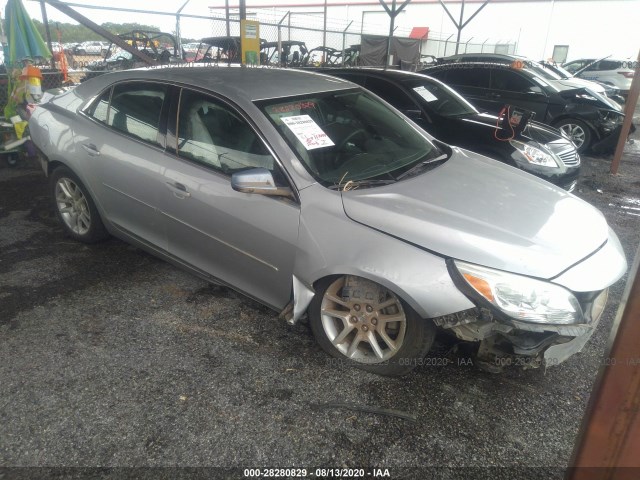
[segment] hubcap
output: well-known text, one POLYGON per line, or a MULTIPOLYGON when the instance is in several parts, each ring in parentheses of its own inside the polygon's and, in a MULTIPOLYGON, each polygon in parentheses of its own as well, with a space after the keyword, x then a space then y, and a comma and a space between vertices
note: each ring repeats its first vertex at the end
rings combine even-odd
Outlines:
POLYGON ((406 317, 400 301, 394 294, 372 282, 358 278, 358 288, 351 289, 350 295, 345 287, 348 277, 341 277, 331 284, 324 295, 321 305, 321 319, 324 332, 335 347, 348 358, 363 363, 381 363, 393 357, 403 345, 406 329, 406 317))
POLYGON ((580 148, 584 143, 586 135, 585 131, 581 126, 574 124, 564 124, 560 128, 572 141, 575 144, 576 148, 580 148))
POLYGON ((89 231, 91 224, 91 220, 90 213, 86 197, 76 183, 70 179, 62 177, 58 180, 55 187, 55 194, 57 207, 63 220, 69 229, 75 233, 81 235, 85 234, 89 231))

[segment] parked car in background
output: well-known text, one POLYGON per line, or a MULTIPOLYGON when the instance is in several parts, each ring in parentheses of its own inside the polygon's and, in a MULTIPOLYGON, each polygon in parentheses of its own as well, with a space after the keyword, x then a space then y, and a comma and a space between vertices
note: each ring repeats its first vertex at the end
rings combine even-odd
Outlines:
POLYGON ((260 59, 260 63, 264 65, 274 65, 294 67, 302 66, 304 60, 307 56, 309 52, 305 42, 301 41, 284 40, 280 42, 281 51, 278 51, 279 42, 265 42, 261 43, 260 59))
POLYGON ((396 109, 355 84, 333 77, 289 69, 223 68, 168 68, 120 71, 96 77, 38 107, 30 120, 31 137, 42 153, 45 171, 51 178, 51 200, 67 234, 80 241, 96 242, 110 233, 208 279, 231 286, 270 307, 292 323, 308 312, 311 329, 321 347, 340 361, 380 374, 402 374, 417 366, 430 349, 437 327, 479 345, 478 360, 499 365, 500 358, 520 358, 526 366, 556 365, 581 349, 593 332, 606 302, 607 288, 626 272, 626 260, 616 236, 597 209, 548 182, 477 154, 435 140, 396 109))
POLYGON ((618 88, 623 96, 628 96, 633 76, 635 63, 633 60, 611 59, 609 56, 601 59, 593 58, 574 60, 563 64, 562 67, 574 75, 589 80, 598 81, 618 88))
POLYGON ((562 85, 574 88, 579 88, 583 87, 606 96, 610 93, 617 96, 613 99, 619 103, 624 103, 624 99, 617 97, 620 91, 611 89, 600 83, 575 77, 568 72, 565 72, 569 75, 563 75, 559 73, 553 68, 524 56, 512 54, 482 53, 471 53, 467 54, 458 54, 438 59, 438 63, 482 62, 499 63, 510 65, 519 62, 520 68, 529 69, 552 84, 558 80, 562 85))
POLYGON ((517 133, 513 127, 501 125, 496 115, 482 114, 456 92, 439 81, 424 75, 404 71, 361 68, 339 69, 329 68, 318 71, 354 82, 375 93, 401 111, 429 133, 441 141, 480 153, 521 169, 571 191, 575 188, 580 169, 580 158, 574 145, 558 130, 536 122, 529 121, 523 131, 517 133))
MULTIPOLYGON (((201 39, 196 53, 193 58, 193 62, 198 63, 217 63, 222 62, 230 64, 237 64, 241 63, 242 56, 241 45, 241 40, 239 36, 221 36, 217 37, 210 37, 201 39)), ((261 46, 265 42, 260 39, 261 46)))
MULTIPOLYGON (((161 65, 173 63, 180 63, 184 61, 176 40, 172 34, 156 31, 135 30, 130 32, 119 34, 118 37, 136 50, 144 54, 161 65)), ((112 42, 108 48, 104 59, 91 62, 86 67, 89 71, 81 82, 109 71, 144 67, 148 64, 131 53, 112 42)))
POLYGON ((553 62, 545 61, 540 61, 539 64, 545 71, 552 72, 563 80, 568 80, 585 82, 584 86, 599 85, 604 89, 604 95, 609 98, 615 101, 620 105, 624 105, 625 99, 620 93, 619 88, 597 81, 586 80, 575 76, 561 66, 553 62))
POLYGON ((574 88, 558 82, 552 83, 530 69, 525 68, 517 69, 508 65, 483 63, 457 63, 441 65, 425 69, 420 72, 435 77, 456 90, 481 111, 498 112, 507 104, 519 107, 535 113, 535 120, 542 122, 560 129, 573 141, 581 154, 591 148, 602 151, 614 148, 619 134, 624 116, 619 104, 587 88, 574 88))
POLYGON ((72 48, 71 52, 76 55, 102 55, 106 54, 109 46, 109 44, 105 42, 97 41, 87 41, 76 45, 72 48))

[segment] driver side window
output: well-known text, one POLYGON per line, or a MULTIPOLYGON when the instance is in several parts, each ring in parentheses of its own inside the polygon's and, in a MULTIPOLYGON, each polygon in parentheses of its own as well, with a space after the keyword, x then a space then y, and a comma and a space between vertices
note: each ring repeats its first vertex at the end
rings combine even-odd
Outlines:
POLYGON ((176 151, 180 157, 202 164, 228 175, 241 170, 260 167, 266 168, 273 173, 277 169, 275 161, 263 142, 250 125, 234 110, 219 100, 194 91, 183 89, 180 98, 178 118, 178 130, 176 151))

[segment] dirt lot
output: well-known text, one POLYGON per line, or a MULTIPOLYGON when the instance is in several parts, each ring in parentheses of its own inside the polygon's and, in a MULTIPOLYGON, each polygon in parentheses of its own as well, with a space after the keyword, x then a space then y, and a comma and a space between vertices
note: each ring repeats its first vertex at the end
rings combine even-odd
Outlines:
MULTIPOLYGON (((315 343, 306 323, 291 327, 278 320, 277 314, 230 290, 209 284, 116 239, 93 246, 81 245, 65 237, 54 215, 44 175, 34 165, 22 164, 15 169, 0 168, 0 466, 116 467, 123 466, 312 467, 389 467, 392 477, 493 478, 505 470, 465 470, 469 467, 522 467, 520 478, 561 478, 569 459, 626 279, 612 287, 610 302, 597 331, 582 353, 547 371, 510 369, 501 374, 484 373, 471 366, 463 353, 451 353, 451 344, 438 339, 427 364, 403 378, 386 378, 334 365, 315 343), (405 418, 337 406, 332 403, 396 410, 409 415, 405 418), (420 473, 400 467, 420 467, 420 473), (427 467, 451 467, 426 472, 427 467)), ((618 177, 608 175, 609 158, 584 157, 581 180, 576 194, 600 208, 619 236, 630 264, 640 239, 640 140, 625 155, 618 177)))

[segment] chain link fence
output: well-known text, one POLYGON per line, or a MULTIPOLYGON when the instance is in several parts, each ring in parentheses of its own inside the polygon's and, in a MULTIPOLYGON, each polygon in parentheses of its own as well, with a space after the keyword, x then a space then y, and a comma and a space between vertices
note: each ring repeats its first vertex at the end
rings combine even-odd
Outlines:
MULTIPOLYGON (((359 51, 363 35, 386 35, 389 30, 389 18, 384 11, 367 16, 363 13, 360 22, 324 16, 323 9, 306 11, 286 10, 275 8, 258 8, 247 11, 247 19, 260 22, 260 35, 263 46, 260 56, 260 64, 265 65, 289 67, 334 66, 359 66, 359 51)), ((141 67, 145 64, 86 27, 69 19, 69 23, 49 21, 49 33, 52 44, 53 60, 35 59, 35 64, 41 67, 43 74, 43 89, 55 88, 65 82, 78 83, 88 78, 113 70, 141 67)), ((210 6, 209 15, 182 15, 174 28, 163 37, 143 42, 135 39, 127 41, 161 63, 198 61, 198 46, 201 38, 195 38, 194 31, 209 31, 211 37, 240 37, 239 10, 230 10, 228 19, 223 9, 210 6), (182 39, 175 38, 176 29, 180 31, 182 39), (162 60, 161 56, 166 50, 170 54, 162 60), (180 43, 184 51, 183 55, 177 47, 180 43)), ((76 5, 78 11, 113 34, 119 35, 140 29, 148 37, 152 37, 151 31, 160 31, 156 25, 167 24, 167 15, 176 16, 167 12, 136 11, 130 15, 137 23, 116 24, 99 22, 106 11, 128 12, 128 10, 108 7, 80 7, 76 5)), ((419 39, 420 62, 402 66, 413 70, 430 61, 431 57, 440 57, 454 54, 456 50, 455 36, 432 31, 423 39, 419 39)), ((516 53, 516 43, 491 39, 480 42, 476 38, 460 42, 457 53, 516 53)), ((7 75, 0 72, 0 105, 5 105, 7 100, 7 75)), ((394 37, 410 38, 411 30, 399 28, 394 31, 394 37)), ((41 20, 33 19, 46 41, 46 30, 41 20)), ((231 57, 220 51, 214 61, 222 61, 231 57)))

